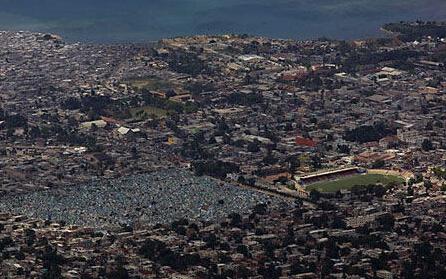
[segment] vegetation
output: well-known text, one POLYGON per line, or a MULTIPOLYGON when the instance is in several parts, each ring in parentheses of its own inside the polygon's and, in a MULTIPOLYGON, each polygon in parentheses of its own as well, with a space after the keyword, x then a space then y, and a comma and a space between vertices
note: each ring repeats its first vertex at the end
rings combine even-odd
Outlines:
POLYGON ((165 110, 170 111, 174 111, 178 113, 191 113, 197 111, 198 108, 195 104, 187 102, 188 103, 182 103, 162 98, 157 97, 152 94, 147 90, 142 90, 142 97, 144 102, 146 106, 148 106, 165 110))
POLYGON ((378 122, 373 125, 366 125, 360 126, 352 130, 348 130, 345 132, 344 139, 348 141, 362 143, 377 141, 387 136, 394 135, 396 130, 390 128, 386 124, 382 122, 378 122))
POLYGON ((215 91, 216 89, 216 88, 213 83, 207 82, 209 83, 201 82, 196 81, 198 82, 194 82, 188 83, 185 87, 185 89, 189 91, 191 94, 195 95, 199 95, 199 94, 204 92, 215 91))
POLYGON ((251 93, 245 94, 237 92, 233 92, 228 98, 227 101, 231 104, 250 106, 256 104, 262 103, 263 101, 263 97, 261 94, 255 93, 251 93))
POLYGON ((314 184, 310 185, 306 188, 307 191, 316 190, 320 192, 334 192, 345 189, 346 190, 351 189, 355 186, 375 184, 382 184, 386 186, 394 183, 401 184, 405 181, 403 178, 395 176, 375 174, 368 174, 364 175, 358 175, 332 181, 327 181, 314 184))
POLYGON ((26 117, 22 115, 18 114, 13 114, 15 115, 6 115, 4 116, 5 126, 7 129, 20 128, 18 127, 26 128, 28 125, 28 121, 26 117))
POLYGON ((357 71, 358 67, 366 65, 377 65, 383 62, 393 62, 392 65, 398 65, 398 68, 401 68, 400 65, 406 65, 404 68, 407 68, 408 61, 410 59, 418 58, 420 55, 420 53, 415 51, 402 49, 389 50, 378 52, 370 49, 358 50, 354 49, 351 53, 349 53, 343 64, 342 70, 346 72, 353 73, 357 71))
POLYGON ((345 154, 350 154, 351 149, 349 145, 339 145, 337 146, 338 152, 345 154))
POLYGON ((433 168, 433 170, 432 170, 435 175, 439 178, 446 179, 446 169, 443 169, 439 167, 435 167, 437 168, 433 168))
POLYGON ((61 102, 61 108, 69 110, 79 110, 82 112, 87 114, 90 120, 95 120, 102 116, 111 116, 119 118, 125 118, 129 117, 128 112, 128 104, 127 104, 121 100, 114 100, 109 96, 95 95, 97 94, 93 91, 89 95, 78 98, 74 97, 70 97, 66 99, 61 102))
POLYGON ((168 59, 169 66, 171 70, 181 73, 188 74, 194 76, 205 72, 209 72, 210 70, 203 60, 200 59, 196 53, 192 52, 181 52, 179 51, 172 54, 168 59))
POLYGON ((160 264, 172 267, 174 270, 181 271, 185 270, 187 267, 197 265, 201 263, 201 257, 197 254, 181 254, 168 248, 163 242, 157 240, 147 239, 142 247, 140 248, 139 253, 142 257, 147 258, 160 264))
POLYGON ((385 161, 383 160, 379 160, 375 161, 372 165, 372 168, 377 169, 383 168, 385 165, 385 161))
POLYGON ((422 39, 420 38, 428 36, 435 37, 446 37, 446 25, 444 24, 438 23, 434 21, 430 22, 424 22, 418 21, 415 23, 402 22, 396 23, 391 23, 384 25, 384 29, 392 32, 399 33, 399 38, 404 41, 412 41, 422 39))
POLYGON ((163 80, 157 77, 153 76, 153 77, 138 78, 132 79, 126 81, 130 86, 138 90, 142 90, 142 89, 158 91, 160 90, 163 91, 172 89, 172 84, 165 80, 163 80))
POLYGON ((433 145, 431 140, 427 139, 425 139, 422 143, 422 149, 425 151, 430 151, 434 149, 433 145))
POLYGON ((155 116, 153 117, 160 118, 164 117, 168 114, 167 110, 151 106, 145 106, 143 107, 139 107, 130 109, 130 113, 132 117, 133 118, 137 118, 142 119, 155 116))
POLYGON ((240 171, 240 170, 239 166, 229 162, 225 162, 218 160, 208 160, 206 161, 202 161, 194 162, 193 165, 196 174, 200 176, 203 175, 207 175, 223 179, 227 177, 225 176, 230 173, 236 173, 240 171))

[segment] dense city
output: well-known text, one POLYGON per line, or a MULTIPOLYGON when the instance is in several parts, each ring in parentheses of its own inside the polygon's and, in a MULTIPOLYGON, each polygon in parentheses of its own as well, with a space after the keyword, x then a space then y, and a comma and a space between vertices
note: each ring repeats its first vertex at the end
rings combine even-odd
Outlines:
POLYGON ((178 37, 148 44, 117 44, 107 45, 65 42, 59 35, 25 32, 0 32, 0 213, 0 276, 8 278, 446 278, 446 248, 446 23, 419 22, 386 24, 383 28, 387 36, 366 40, 342 41, 325 38, 309 41, 282 40, 240 35, 178 37))

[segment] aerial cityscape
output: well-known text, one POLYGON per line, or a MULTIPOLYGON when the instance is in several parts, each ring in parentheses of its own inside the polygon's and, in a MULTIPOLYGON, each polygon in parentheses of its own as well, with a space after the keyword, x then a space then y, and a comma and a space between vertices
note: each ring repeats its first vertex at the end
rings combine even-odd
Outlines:
POLYGON ((282 39, 256 34, 185 34, 147 41, 77 41, 46 29, 21 31, 14 28, 0 32, 0 278, 300 278, 446 278, 446 22, 438 20, 399 21, 382 23, 374 35, 367 38, 342 38, 282 39))

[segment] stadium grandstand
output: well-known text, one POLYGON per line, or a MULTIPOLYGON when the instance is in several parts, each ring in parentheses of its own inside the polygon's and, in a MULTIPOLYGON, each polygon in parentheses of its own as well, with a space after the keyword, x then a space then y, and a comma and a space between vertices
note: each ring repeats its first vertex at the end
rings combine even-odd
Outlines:
POLYGON ((296 180, 300 185, 305 186, 324 181, 332 180, 336 180, 342 178, 366 173, 367 171, 364 169, 356 167, 350 167, 352 168, 347 168, 336 170, 318 173, 300 177, 296 177, 296 180))

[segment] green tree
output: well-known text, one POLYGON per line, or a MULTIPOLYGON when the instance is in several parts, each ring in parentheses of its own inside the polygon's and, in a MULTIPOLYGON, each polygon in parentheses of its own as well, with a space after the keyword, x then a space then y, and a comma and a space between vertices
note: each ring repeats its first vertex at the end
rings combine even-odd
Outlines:
POLYGON ((42 255, 42 260, 44 271, 42 277, 42 278, 47 279, 57 279, 62 278, 61 275, 61 270, 60 265, 64 263, 64 258, 60 255, 58 254, 56 249, 48 245, 47 245, 42 255))
POLYGON ((310 199, 314 202, 318 201, 320 199, 321 195, 321 193, 319 191, 315 190, 311 190, 309 194, 310 199))
POLYGON ((384 167, 385 165, 385 161, 383 160, 379 160, 375 161, 372 165, 372 168, 379 169, 384 167))
POLYGON ((425 181, 424 179, 424 186, 427 192, 428 191, 431 189, 432 189, 433 186, 431 181, 426 179, 425 181))
POLYGON ((425 139, 422 143, 422 149, 425 151, 429 151, 434 149, 433 146, 432 141, 428 139, 425 139))

